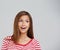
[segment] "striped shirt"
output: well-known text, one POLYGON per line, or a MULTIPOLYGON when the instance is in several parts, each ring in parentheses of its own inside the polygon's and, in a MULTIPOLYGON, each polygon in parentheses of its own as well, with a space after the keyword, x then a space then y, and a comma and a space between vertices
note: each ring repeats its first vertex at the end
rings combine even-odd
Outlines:
POLYGON ((15 44, 11 39, 10 41, 11 37, 12 36, 7 36, 9 37, 4 38, 1 50, 41 50, 41 48, 39 42, 35 39, 30 40, 29 42, 23 45, 24 44, 16 44, 18 43, 15 44))

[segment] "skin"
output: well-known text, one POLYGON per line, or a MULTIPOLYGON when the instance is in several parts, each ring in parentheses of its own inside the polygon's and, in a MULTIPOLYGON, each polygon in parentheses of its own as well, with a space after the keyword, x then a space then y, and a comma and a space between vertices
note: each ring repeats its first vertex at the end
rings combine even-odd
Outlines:
POLYGON ((28 43, 31 39, 27 36, 27 32, 30 26, 30 21, 28 16, 26 15, 22 16, 21 16, 18 23, 18 26, 21 33, 21 35, 18 41, 19 44, 24 44, 28 43))

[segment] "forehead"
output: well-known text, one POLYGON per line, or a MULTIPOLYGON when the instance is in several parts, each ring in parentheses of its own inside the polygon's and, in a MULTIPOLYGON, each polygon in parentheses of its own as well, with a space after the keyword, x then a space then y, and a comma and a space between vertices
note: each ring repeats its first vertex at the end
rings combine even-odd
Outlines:
POLYGON ((29 20, 29 16, 28 15, 24 15, 19 18, 21 19, 25 19, 29 20))

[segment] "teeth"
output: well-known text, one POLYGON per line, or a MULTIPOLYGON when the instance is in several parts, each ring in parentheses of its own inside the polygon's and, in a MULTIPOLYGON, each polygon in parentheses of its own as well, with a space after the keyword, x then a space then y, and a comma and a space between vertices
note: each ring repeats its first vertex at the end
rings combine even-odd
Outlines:
POLYGON ((21 29, 26 29, 26 27, 21 27, 21 29))

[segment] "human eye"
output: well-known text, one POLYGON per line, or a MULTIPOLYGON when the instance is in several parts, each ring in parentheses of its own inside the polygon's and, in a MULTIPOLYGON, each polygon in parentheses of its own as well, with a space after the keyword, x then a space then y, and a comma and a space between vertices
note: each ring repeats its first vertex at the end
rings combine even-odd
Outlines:
POLYGON ((20 19, 19 22, 22 22, 24 20, 20 19))
POLYGON ((29 21, 30 20, 26 20, 27 24, 29 21))

